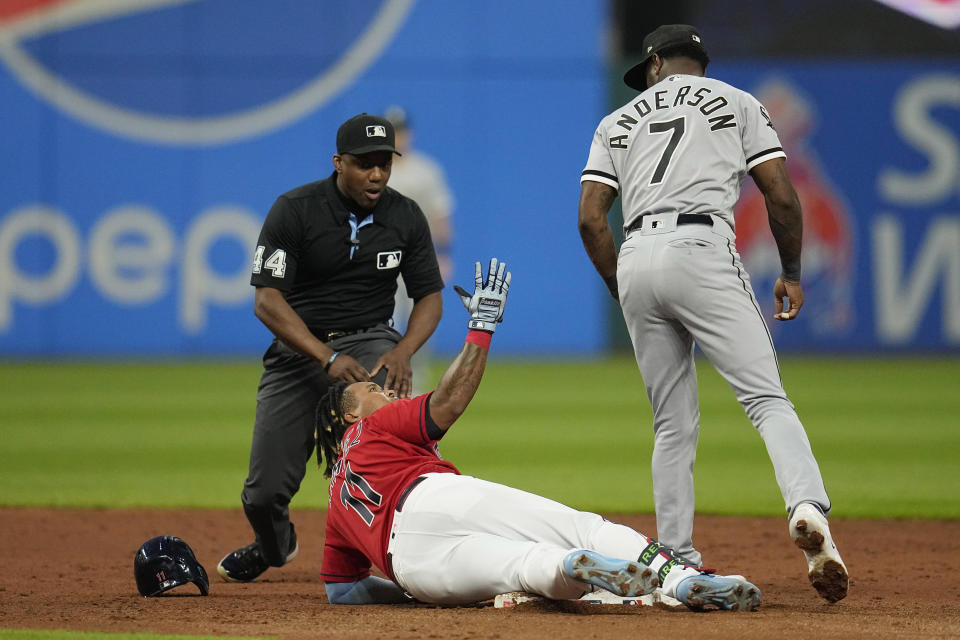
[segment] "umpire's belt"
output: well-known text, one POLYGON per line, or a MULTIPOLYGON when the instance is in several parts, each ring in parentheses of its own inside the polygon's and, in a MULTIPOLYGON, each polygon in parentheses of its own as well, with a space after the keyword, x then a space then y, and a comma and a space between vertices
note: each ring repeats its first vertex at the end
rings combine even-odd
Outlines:
MULTIPOLYGON (((713 219, 710 215, 704 214, 695 214, 685 213, 677 215, 677 225, 694 224, 702 224, 713 225, 713 219)), ((625 236, 640 229, 646 214, 638 217, 628 226, 625 229, 625 236)))
POLYGON ((365 332, 375 328, 375 326, 371 327, 368 327, 352 329, 321 329, 312 331, 321 342, 329 342, 338 338, 365 332))

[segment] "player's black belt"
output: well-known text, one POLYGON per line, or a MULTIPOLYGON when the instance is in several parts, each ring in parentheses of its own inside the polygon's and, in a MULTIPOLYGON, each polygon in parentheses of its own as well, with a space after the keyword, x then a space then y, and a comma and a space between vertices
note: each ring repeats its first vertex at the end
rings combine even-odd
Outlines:
POLYGON ((395 511, 400 512, 404 504, 412 490, 426 479, 426 476, 419 476, 411 481, 402 491, 397 501, 395 511))
MULTIPOLYGON (((705 224, 712 225, 713 221, 712 216, 705 214, 679 214, 677 218, 677 225, 694 224, 705 224)), ((641 228, 643 219, 648 213, 635 219, 624 231, 628 234, 641 228)))
POLYGON ((385 572, 390 579, 396 583, 396 579, 393 572, 392 559, 392 555, 389 551, 385 557, 385 562, 386 566, 384 568, 385 572))

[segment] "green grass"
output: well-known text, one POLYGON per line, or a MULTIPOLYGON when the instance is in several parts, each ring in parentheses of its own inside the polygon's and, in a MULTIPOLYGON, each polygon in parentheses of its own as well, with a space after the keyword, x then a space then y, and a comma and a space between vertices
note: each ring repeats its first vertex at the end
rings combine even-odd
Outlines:
MULTIPOLYGON (((239 494, 246 474, 259 365, 255 362, 146 364, 0 363, 0 504, 107 507, 137 506, 239 508, 239 494)), ((464 472, 536 492, 581 508, 605 512, 652 511, 649 463, 652 444, 651 414, 635 364, 627 357, 585 362, 550 361, 531 364, 494 359, 470 409, 445 439, 440 450, 464 472)), ((927 359, 785 359, 781 360, 784 382, 806 428, 839 517, 883 517, 960 518, 958 458, 960 454, 960 361, 927 359)), ((696 471, 698 512, 778 516, 784 509, 763 444, 724 382, 705 361, 700 361, 701 433, 696 471)), ((302 489, 293 501, 296 508, 323 508, 327 487, 312 462, 302 489)))
POLYGON ((0 437, 4 443, 0 458, 0 503, 11 505, 98 506, 223 506, 238 502, 247 464, 258 371, 252 364, 57 364, 12 364, 0 366, 0 437))

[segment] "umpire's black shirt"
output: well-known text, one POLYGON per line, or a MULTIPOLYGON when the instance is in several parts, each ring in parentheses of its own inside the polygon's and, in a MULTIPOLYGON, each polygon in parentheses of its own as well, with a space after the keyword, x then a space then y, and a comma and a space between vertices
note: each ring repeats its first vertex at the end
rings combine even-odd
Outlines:
POLYGON ((353 211, 359 227, 355 234, 357 243, 351 242, 351 212, 348 200, 338 192, 335 171, 330 177, 298 187, 278 197, 268 214, 259 235, 251 280, 251 285, 275 288, 285 293, 286 300, 314 334, 319 335, 325 330, 366 328, 389 320, 393 313, 398 274, 402 274, 409 294, 415 300, 441 290, 443 285, 427 221, 419 206, 412 200, 389 188, 385 189, 372 212, 353 211))

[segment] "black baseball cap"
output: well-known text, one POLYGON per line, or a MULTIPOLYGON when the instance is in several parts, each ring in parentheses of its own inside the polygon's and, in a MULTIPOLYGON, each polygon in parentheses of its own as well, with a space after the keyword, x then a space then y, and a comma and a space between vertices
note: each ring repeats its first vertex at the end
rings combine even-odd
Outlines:
POLYGON ((361 113, 349 119, 339 127, 336 138, 337 154, 348 153, 354 155, 361 155, 381 151, 388 151, 401 155, 395 148, 395 133, 393 124, 387 119, 365 113, 361 113))
POLYGON ((625 73, 623 78, 626 85, 636 90, 643 91, 647 88, 645 72, 646 63, 652 55, 670 47, 689 44, 703 51, 707 55, 700 33, 696 28, 689 25, 677 24, 660 26, 645 37, 642 44, 642 50, 643 56, 639 62, 625 73))

